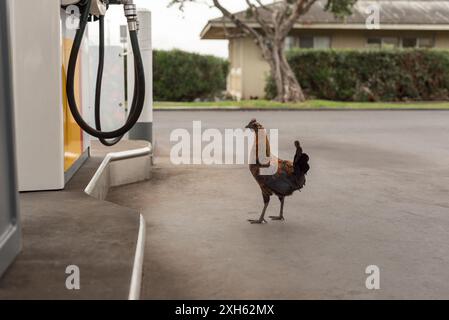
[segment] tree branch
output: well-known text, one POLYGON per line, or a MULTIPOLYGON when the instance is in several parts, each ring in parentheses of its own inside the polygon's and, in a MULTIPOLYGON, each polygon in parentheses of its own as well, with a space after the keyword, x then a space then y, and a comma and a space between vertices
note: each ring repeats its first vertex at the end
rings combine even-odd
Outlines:
POLYGON ((273 9, 272 9, 268 6, 262 3, 261 0, 255 0, 259 5, 262 8, 269 12, 273 12, 273 9))
POLYGON ((292 29, 294 25, 297 21, 300 16, 308 12, 312 6, 316 1, 317 0, 297 0, 297 1, 294 6, 292 11, 293 11, 284 22, 281 27, 281 32, 282 36, 286 37, 288 34, 288 32, 292 29))
POLYGON ((221 11, 223 15, 231 20, 237 28, 241 28, 244 32, 254 37, 259 41, 263 40, 262 35, 258 34, 256 30, 252 28, 248 25, 238 18, 224 7, 223 7, 219 1, 220 0, 213 0, 214 6, 221 11))
POLYGON ((256 43, 261 49, 262 55, 265 59, 269 59, 270 55, 270 49, 265 40, 267 38, 260 34, 254 29, 231 13, 226 8, 222 6, 219 0, 213 0, 214 6, 221 11, 223 15, 231 20, 237 28, 241 30, 248 35, 254 38, 256 43))
POLYGON ((226 27, 226 21, 223 19, 221 20, 224 34, 227 40, 228 39, 232 39, 242 37, 247 35, 245 32, 241 31, 231 33, 228 31, 229 29, 230 28, 226 27))
POLYGON ((272 28, 260 15, 259 8, 253 4, 250 0, 245 0, 251 11, 255 17, 257 21, 258 22, 265 33, 265 34, 269 36, 273 36, 273 32, 272 28))

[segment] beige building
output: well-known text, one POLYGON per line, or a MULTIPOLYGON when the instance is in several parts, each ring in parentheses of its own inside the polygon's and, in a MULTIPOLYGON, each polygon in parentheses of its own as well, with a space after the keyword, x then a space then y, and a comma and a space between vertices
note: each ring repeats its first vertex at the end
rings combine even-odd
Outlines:
MULTIPOLYGON (((286 42, 287 48, 328 49, 345 49, 416 48, 434 48, 449 49, 449 1, 419 0, 386 0, 371 1, 359 0, 354 7, 352 15, 343 19, 338 19, 332 14, 323 10, 327 0, 317 0, 316 4, 303 16, 298 20, 286 42)), ((227 87, 229 93, 239 99, 248 99, 263 98, 266 79, 269 74, 269 67, 267 62, 263 60, 260 50, 251 38, 241 37, 237 35, 233 24, 227 18, 218 18, 209 21, 201 33, 201 39, 229 39, 229 58, 231 67, 227 87)), ((247 18, 246 12, 240 12, 235 14, 254 28, 258 28, 258 24, 255 19, 247 18)), ((260 16, 269 15, 268 11, 259 8, 260 16)))

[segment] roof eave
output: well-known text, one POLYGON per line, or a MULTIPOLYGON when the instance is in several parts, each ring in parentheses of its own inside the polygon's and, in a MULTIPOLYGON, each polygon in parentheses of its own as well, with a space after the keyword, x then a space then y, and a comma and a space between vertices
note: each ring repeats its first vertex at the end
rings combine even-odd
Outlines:
POLYGON ((209 32, 212 27, 212 23, 210 22, 208 22, 204 28, 202 30, 200 34, 200 38, 203 39, 208 39, 207 37, 207 33, 209 32))
POLYGON ((322 23, 316 24, 295 24, 293 29, 318 29, 341 30, 398 30, 405 30, 444 31, 449 31, 449 24, 380 24, 378 28, 373 28, 369 29, 366 24, 352 24, 348 23, 344 24, 322 23))
MULTIPOLYGON (((366 24, 338 23, 340 24, 332 23, 312 23, 308 24, 302 23, 298 23, 294 25, 293 29, 298 30, 316 29, 325 30, 363 30, 367 31, 378 30, 400 30, 407 31, 405 30, 420 31, 449 31, 449 24, 380 24, 378 29, 368 29, 366 24)), ((231 28, 235 28, 235 24, 228 22, 224 23, 220 22, 209 21, 200 34, 201 39, 226 39, 226 36, 222 37, 215 37, 210 34, 211 30, 215 28, 223 29, 224 27, 231 28)), ((260 28, 257 22, 251 22, 247 24, 253 28, 260 28)))

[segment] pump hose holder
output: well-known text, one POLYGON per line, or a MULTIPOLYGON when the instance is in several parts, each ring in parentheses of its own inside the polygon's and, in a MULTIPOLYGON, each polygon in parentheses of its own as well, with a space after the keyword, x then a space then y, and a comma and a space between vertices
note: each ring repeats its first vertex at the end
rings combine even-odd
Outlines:
POLYGON ((143 63, 137 35, 138 29, 137 12, 136 7, 132 0, 115 0, 107 1, 105 5, 114 4, 123 4, 126 18, 127 16, 130 40, 134 58, 134 65, 135 79, 133 99, 128 117, 124 125, 116 130, 106 132, 101 130, 100 109, 101 111, 101 92, 104 63, 104 15, 94 18, 99 20, 100 43, 99 46, 99 61, 97 75, 95 98, 95 128, 91 127, 83 118, 79 111, 74 92, 75 74, 79 52, 87 25, 94 16, 90 14, 90 10, 93 0, 85 0, 78 4, 81 14, 79 27, 76 33, 69 60, 66 90, 69 108, 77 124, 87 133, 99 139, 103 145, 111 146, 119 142, 126 133, 131 130, 138 120, 143 110, 145 99, 145 76, 143 63), (105 139, 113 139, 111 142, 105 139))

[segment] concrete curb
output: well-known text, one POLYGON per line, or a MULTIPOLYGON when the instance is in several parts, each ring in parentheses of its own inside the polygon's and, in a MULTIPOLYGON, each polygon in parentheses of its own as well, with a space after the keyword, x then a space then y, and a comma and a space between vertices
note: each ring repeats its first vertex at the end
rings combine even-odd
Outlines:
POLYGON ((89 183, 85 189, 85 193, 101 200, 104 200, 110 187, 133 183, 149 179, 150 174, 152 146, 148 142, 148 146, 144 148, 118 152, 108 153, 97 170, 89 183), (120 162, 136 160, 132 167, 128 166, 124 168, 133 169, 135 171, 126 170, 121 170, 120 162), (145 171, 143 175, 141 170, 145 171), (116 164, 116 167, 112 167, 116 164))
POLYGON ((138 238, 136 247, 135 258, 134 262, 132 275, 129 296, 128 300, 139 300, 140 298, 142 278, 143 276, 143 264, 144 252, 146 233, 146 224, 145 220, 140 213, 140 222, 138 238))
MULTIPOLYGON (((146 180, 150 178, 150 174, 152 150, 152 145, 148 142, 148 146, 140 149, 131 150, 112 153, 108 153, 97 170, 84 191, 88 195, 100 200, 104 200, 110 187, 146 180), (134 161, 134 165, 131 170, 125 170, 123 166, 119 166, 114 169, 111 168, 114 162, 126 162, 129 161, 134 161), (142 176, 142 170, 145 171, 142 176)), ((139 222, 139 228, 129 292, 128 300, 140 300, 141 286, 143 274, 143 262, 146 231, 146 221, 140 213, 139 222)), ((131 166, 125 166, 126 169, 131 166)))

